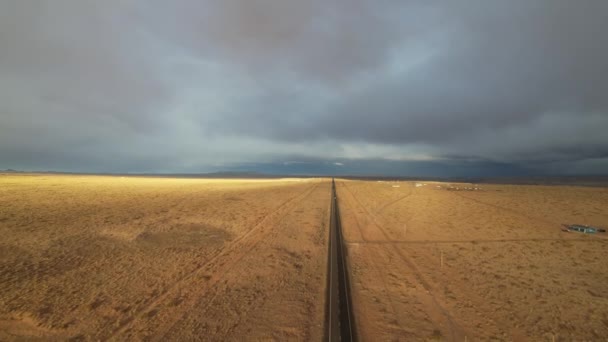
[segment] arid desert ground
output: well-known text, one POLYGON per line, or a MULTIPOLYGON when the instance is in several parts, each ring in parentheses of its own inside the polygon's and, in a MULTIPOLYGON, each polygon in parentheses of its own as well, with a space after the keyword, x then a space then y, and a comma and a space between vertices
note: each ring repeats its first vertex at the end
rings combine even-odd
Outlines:
MULTIPOLYGON (((330 179, 230 180, 24 174, 0 175, 0 340, 13 340, 285 340, 320 341, 324 336, 330 191, 330 179)), ((594 236, 562 231, 562 224, 577 223, 606 227, 608 223, 608 189, 599 187, 490 185, 335 180, 350 271, 356 326, 361 341, 496 340, 539 341, 602 340, 608 336, 608 240, 601 233, 594 236)))
POLYGON ((0 176, 0 340, 26 339, 83 340, 242 340, 244 335, 251 340, 320 340, 323 333, 330 181, 326 180, 218 180, 38 175, 0 176))
POLYGON ((549 186, 481 185, 433 183, 338 181, 337 185, 343 229, 349 252, 356 323, 362 340, 453 340, 560 341, 605 340, 608 336, 608 240, 602 237, 561 231, 561 224, 576 223, 604 226, 608 223, 608 188, 549 186))

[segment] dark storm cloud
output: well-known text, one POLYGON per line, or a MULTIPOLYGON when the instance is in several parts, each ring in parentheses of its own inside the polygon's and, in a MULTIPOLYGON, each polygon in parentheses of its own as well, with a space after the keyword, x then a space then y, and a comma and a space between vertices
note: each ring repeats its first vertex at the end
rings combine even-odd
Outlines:
MULTIPOLYGON (((314 0, 305 1, 251 0, 227 0, 223 1, 178 1, 174 2, 156 1, 161 10, 148 13, 146 19, 155 33, 198 56, 221 61, 248 72, 274 73, 278 70, 285 72, 291 72, 308 81, 318 80, 322 82, 350 79, 352 74, 380 67, 385 61, 390 48, 403 40, 415 35, 417 13, 405 12, 401 1, 382 0, 373 2, 357 0, 347 2, 314 0), (410 32, 394 29, 409 21, 410 32), (394 11, 399 11, 399 15, 394 15, 394 11)), ((424 6, 417 6, 419 10, 424 10, 424 6)))
MULTIPOLYGON (((390 144, 421 143, 443 147, 458 153, 476 153, 489 157, 495 151, 479 149, 478 138, 491 135, 498 141, 486 140, 488 146, 510 144, 514 146, 512 155, 501 150, 511 159, 516 154, 528 157, 531 152, 541 159, 544 154, 569 150, 583 158, 602 156, 602 147, 608 145, 608 135, 603 134, 608 124, 608 37, 605 33, 608 3, 595 1, 576 3, 566 1, 522 2, 462 2, 427 11, 429 26, 435 28, 435 32, 419 31, 422 37, 429 36, 428 46, 423 43, 392 57, 405 62, 428 49, 428 57, 413 67, 393 73, 383 64, 369 70, 360 65, 350 65, 348 58, 325 60, 340 69, 345 64, 353 67, 352 74, 365 71, 376 74, 381 78, 352 91, 343 92, 325 111, 311 113, 319 116, 304 124, 292 119, 301 117, 297 109, 273 109, 271 105, 293 99, 282 92, 270 91, 275 97, 260 97, 256 108, 263 108, 268 119, 254 126, 243 127, 240 133, 267 134, 268 123, 274 122, 274 136, 281 139, 292 139, 302 136, 315 138, 327 136, 350 141, 368 141, 390 144), (530 146, 520 146, 509 138, 529 141, 530 146), (559 131, 550 130, 557 124, 559 131), (566 135, 556 139, 555 134, 566 135)), ((410 27, 389 21, 392 30, 406 34, 410 27)), ((388 42, 378 54, 387 64, 386 51, 393 47, 388 42)), ((411 4, 398 10, 416 12, 417 4, 411 4)))
MULTIPOLYGON (((50 2, 8 0, 0 4, 0 167, 97 171, 203 171, 235 165, 280 165, 287 161, 308 161, 333 169, 332 161, 362 160, 361 170, 425 170, 455 162, 453 170, 472 170, 471 164, 495 174, 497 166, 514 173, 535 170, 555 172, 569 166, 578 172, 608 172, 608 34, 608 2, 595 0, 487 1, 291 1, 269 0, 183 1, 152 1, 126 0, 110 4, 93 1, 62 0, 50 2)), ((303 164, 293 163, 288 168, 305 168, 303 164)))

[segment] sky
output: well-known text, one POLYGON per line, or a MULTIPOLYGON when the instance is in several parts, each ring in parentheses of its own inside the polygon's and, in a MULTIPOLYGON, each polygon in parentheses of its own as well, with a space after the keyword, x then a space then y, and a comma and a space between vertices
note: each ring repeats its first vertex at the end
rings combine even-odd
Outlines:
POLYGON ((197 173, 221 171, 247 171, 286 173, 428 176, 502 176, 543 174, 608 174, 608 0, 511 0, 507 1, 463 0, 455 1, 363 0, 170 0, 0 0, 0 167, 32 171, 197 173))

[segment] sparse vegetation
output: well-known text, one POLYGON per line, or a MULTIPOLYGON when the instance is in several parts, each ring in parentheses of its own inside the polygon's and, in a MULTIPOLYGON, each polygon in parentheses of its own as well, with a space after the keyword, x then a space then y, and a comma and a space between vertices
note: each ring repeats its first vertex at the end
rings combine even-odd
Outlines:
MULTIPOLYGON (((356 315, 363 340, 390 340, 398 336, 406 340, 437 339, 463 341, 465 336, 470 340, 546 340, 547 331, 555 335, 557 340, 596 340, 598 336, 608 336, 608 326, 602 323, 601 317, 608 317, 608 295, 603 294, 608 270, 605 253, 608 246, 608 239, 600 233, 593 236, 561 232, 562 222, 577 222, 582 216, 586 224, 601 226, 608 224, 608 211, 598 212, 594 208, 608 205, 608 189, 565 186, 484 185, 483 191, 437 191, 448 185, 428 182, 429 186, 416 187, 414 183, 402 182, 399 189, 377 182, 339 181, 338 189, 343 226, 353 264, 358 266, 353 278, 356 315), (373 298, 386 299, 382 304, 373 298)), ((450 184, 454 187, 465 188, 472 186, 450 184)))
POLYGON ((193 340, 203 336, 215 340, 238 339, 245 334, 253 339, 320 339, 323 333, 327 219, 329 182, 324 180, 222 180, 12 174, 0 177, 0 340, 24 339, 85 340, 140 340, 150 338, 177 340, 193 340))
MULTIPOLYGON (((116 339, 191 339, 203 336, 216 340, 237 339, 320 340, 324 334, 329 180, 220 180, 9 174, 0 176, 0 294, 0 340, 40 338, 65 340, 116 339)), ((351 273, 356 324, 362 340, 439 340, 542 339, 553 335, 558 340, 593 340, 608 335, 608 296, 604 294, 607 240, 602 233, 591 236, 563 232, 560 224, 585 218, 585 224, 601 226, 608 222, 608 212, 593 209, 608 204, 607 188, 485 185, 483 191, 437 191, 436 183, 416 187, 414 182, 387 183, 339 180, 336 184, 351 273)))

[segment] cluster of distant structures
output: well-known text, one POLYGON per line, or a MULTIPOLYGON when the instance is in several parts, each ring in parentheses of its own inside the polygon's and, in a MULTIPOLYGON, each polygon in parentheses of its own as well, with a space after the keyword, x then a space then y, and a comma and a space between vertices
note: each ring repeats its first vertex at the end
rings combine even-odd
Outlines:
POLYGON ((606 232, 606 229, 599 228, 585 225, 575 224, 566 224, 568 225, 564 225, 564 227, 561 231, 568 232, 578 232, 587 234, 604 233, 606 232))
POLYGON ((477 186, 472 185, 470 186, 459 186, 449 185, 445 186, 437 185, 436 188, 440 189, 444 189, 450 191, 478 191, 482 190, 482 188, 477 186))
MULTIPOLYGON (((567 232, 577 232, 587 234, 606 233, 606 229, 586 225, 576 224, 564 224, 562 230, 562 231, 567 232)), ((444 185, 436 185, 435 188, 440 190, 455 191, 481 191, 484 189, 477 185, 472 184, 468 185, 464 184, 457 185, 451 184, 446 184, 444 185)), ((388 183, 394 188, 399 188, 400 185, 385 181, 379 180, 378 179, 377 183, 388 183)), ((427 186, 427 183, 414 183, 415 187, 420 187, 427 186)))
MULTIPOLYGON (((605 233, 606 229, 586 225, 576 224, 564 224, 562 230, 562 231, 567 232, 578 232, 588 234, 605 233)), ((482 191, 483 188, 473 184, 468 185, 464 184, 455 185, 453 184, 447 184, 443 185, 436 185, 435 188, 440 190, 455 191, 482 191)), ((388 183, 394 188, 398 188, 401 186, 399 185, 384 181, 376 181, 379 183, 388 183)), ((420 187, 427 186, 427 183, 414 183, 415 187, 420 187)))
MULTIPOLYGON (((391 184, 391 187, 396 188, 400 188, 400 185, 396 184, 391 184)), ((380 180, 376 182, 380 183, 389 183, 391 182, 382 181, 381 182, 380 180)))

